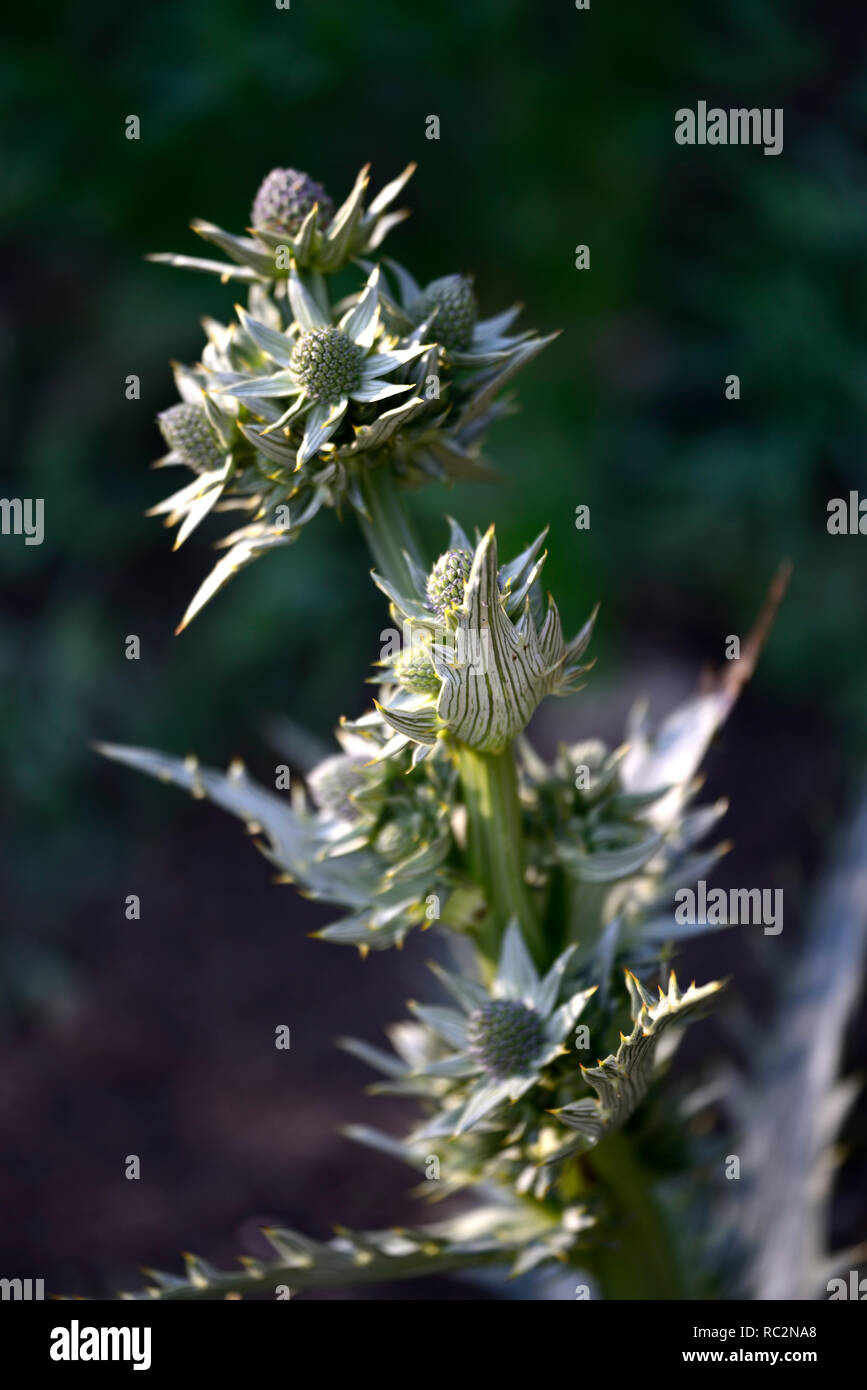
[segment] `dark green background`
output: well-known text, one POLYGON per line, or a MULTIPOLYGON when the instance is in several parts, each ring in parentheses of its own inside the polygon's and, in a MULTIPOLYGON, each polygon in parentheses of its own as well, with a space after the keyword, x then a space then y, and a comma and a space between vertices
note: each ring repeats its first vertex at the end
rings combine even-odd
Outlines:
POLYGON ((288 12, 262 1, 122 7, 99 1, 9 19, 0 70, 4 109, 0 349, 6 495, 45 497, 47 538, 41 548, 0 540, 5 935, 3 1005, 13 1040, 74 1013, 117 931, 117 902, 141 880, 162 885, 165 912, 219 895, 211 844, 239 858, 251 884, 264 869, 215 818, 92 757, 86 745, 96 736, 272 767, 262 728, 269 715, 287 714, 324 736, 340 714, 359 712, 383 614, 355 528, 322 516, 297 546, 246 571, 176 640, 171 631, 213 559, 206 527, 175 556, 158 522, 142 517, 173 480, 146 470, 161 447, 152 417, 174 399, 168 358, 196 359, 201 315, 229 316, 235 293, 208 278, 144 263, 148 250, 199 251, 186 222, 198 215, 240 232, 260 178, 276 163, 306 169, 341 200, 361 163, 372 161, 374 188, 417 159, 407 198, 414 214, 387 245, 421 279, 460 270, 473 272, 485 313, 521 299, 527 324, 564 333, 516 383, 522 412, 495 429, 488 444, 503 486, 428 492, 417 499, 432 554, 446 509, 469 525, 495 520, 509 550, 551 521, 548 581, 571 628, 600 597, 600 690, 641 687, 640 657, 688 670, 721 660, 725 635, 744 632, 780 559, 796 565, 790 593, 748 700, 740 761, 731 735, 717 786, 742 797, 732 833, 755 850, 746 862, 767 875, 780 854, 806 882, 862 765, 867 727, 866 538, 826 535, 827 499, 867 487, 864 458, 867 189, 864 21, 849 4, 726 3, 555 3, 294 0, 288 12), (697 103, 785 108, 785 152, 775 159, 754 148, 681 148, 674 143, 674 110, 697 103), (591 505, 591 531, 574 531, 574 507, 591 505), (142 661, 123 659, 128 633, 142 637, 142 661), (591 271, 574 269, 576 244, 591 245, 591 271), (127 374, 141 375, 142 401, 124 399, 127 374), (727 374, 740 375, 741 401, 723 399, 727 374), (125 117, 141 117, 141 141, 125 140, 125 117), (440 116, 441 140, 425 140, 427 115, 440 116), (193 890, 186 855, 202 858, 193 890), (768 765, 749 761, 770 745, 768 765))

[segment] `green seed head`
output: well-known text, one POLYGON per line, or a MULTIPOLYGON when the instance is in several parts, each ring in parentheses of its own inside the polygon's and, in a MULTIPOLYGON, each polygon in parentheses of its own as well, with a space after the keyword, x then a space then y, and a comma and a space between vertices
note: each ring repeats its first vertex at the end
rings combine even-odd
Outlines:
POLYGON ((470 1054, 495 1078, 524 1073, 529 1070, 542 1045, 544 1038, 542 1020, 535 1010, 515 1000, 494 1000, 474 1010, 469 1017, 467 1027, 470 1054))
POLYGON ((437 311, 432 327, 432 333, 445 348, 455 350, 465 349, 470 345, 477 318, 477 305, 471 281, 464 276, 454 275, 432 281, 409 308, 410 316, 416 324, 422 323, 437 311))
POLYGON ((198 472, 202 472, 218 468, 224 463, 226 452, 211 425, 204 406, 190 402, 180 402, 158 415, 159 428, 167 445, 182 458, 185 463, 198 472))
POLYGON ((333 216, 334 206, 323 187, 304 173, 288 168, 275 168, 266 176, 257 193, 251 215, 253 226, 295 235, 316 203, 319 207, 319 222, 325 226, 333 216))
POLYGON ((441 687, 441 681, 432 664, 428 650, 420 643, 414 643, 400 652, 394 663, 393 670, 395 678, 402 688, 412 694, 438 694, 441 687))
POLYGON ((454 549, 446 552, 439 557, 428 577, 426 585, 426 593, 429 606, 440 618, 444 617, 447 610, 459 607, 463 603, 466 584, 471 570, 473 557, 470 552, 460 549, 454 549))
POLYGON ((360 385, 363 349, 337 327, 331 326, 304 331, 292 351, 291 368, 309 397, 322 402, 338 401, 360 385))
POLYGON ((350 798, 350 794, 361 789, 365 784, 363 770, 366 760, 362 755, 353 756, 336 754, 322 761, 307 777, 309 789, 319 809, 349 821, 355 821, 360 814, 350 798))

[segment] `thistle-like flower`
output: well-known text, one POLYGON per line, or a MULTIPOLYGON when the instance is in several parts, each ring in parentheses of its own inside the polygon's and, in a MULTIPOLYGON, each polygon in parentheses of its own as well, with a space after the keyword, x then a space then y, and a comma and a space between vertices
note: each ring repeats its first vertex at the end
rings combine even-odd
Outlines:
POLYGON ((226 411, 225 404, 209 399, 202 388, 201 376, 177 365, 174 376, 182 400, 158 415, 158 426, 170 451, 157 460, 156 467, 183 465, 195 472, 193 480, 148 511, 151 516, 164 515, 168 526, 179 525, 174 547, 178 549, 219 501, 239 459, 239 453, 249 452, 230 412, 226 411))
POLYGON ((570 1034, 596 987, 568 992, 565 1001, 560 1002, 565 971, 574 947, 561 954, 542 978, 535 969, 516 923, 511 923, 504 936, 497 973, 489 989, 480 983, 432 966, 440 980, 461 1007, 409 1005, 421 1024, 438 1040, 438 1045, 418 1050, 414 1074, 420 1078, 441 1078, 448 1086, 435 1119, 421 1131, 426 1136, 464 1133, 507 1102, 517 1102, 538 1083, 549 1064, 566 1053, 563 1040, 570 1034))
POLYGON ((295 320, 287 332, 278 332, 238 307, 242 327, 277 371, 260 375, 231 374, 218 378, 218 390, 236 400, 256 405, 273 398, 290 398, 291 405, 261 433, 268 435, 303 418, 303 434, 295 453, 296 468, 302 466, 322 450, 340 428, 351 402, 367 405, 412 391, 412 383, 387 381, 386 377, 427 351, 427 345, 416 343, 404 348, 391 347, 383 352, 373 350, 382 335, 378 294, 379 270, 374 269, 361 296, 335 324, 294 271, 289 279, 289 296, 295 320))
POLYGON ((422 287, 406 269, 394 260, 386 260, 398 287, 398 301, 388 301, 387 308, 396 326, 403 332, 413 326, 422 328, 428 338, 440 344, 452 365, 460 367, 480 367, 501 361, 532 335, 528 332, 512 334, 507 332, 522 308, 518 304, 490 319, 480 319, 472 278, 461 274, 443 276, 422 287))
POLYGON ((238 237, 209 222, 196 219, 190 224, 194 232, 229 255, 229 263, 167 253, 151 255, 150 260, 218 275, 224 281, 231 279, 249 283, 285 280, 292 266, 331 273, 379 248, 389 231, 408 216, 408 211, 389 211, 391 205, 413 173, 416 165, 410 164, 365 207, 369 166, 362 169, 349 196, 335 213, 333 202, 320 184, 306 174, 292 169, 276 168, 265 177, 253 203, 251 236, 238 237))
POLYGON ((449 613, 463 606, 467 583, 472 566, 473 555, 471 550, 454 548, 446 551, 439 557, 428 576, 425 586, 425 592, 428 603, 433 612, 444 620, 449 613))
POLYGON ((416 586, 413 595, 400 594, 384 577, 373 575, 413 640, 425 640, 436 684, 427 676, 424 687, 406 684, 399 661, 390 663, 398 685, 412 696, 377 706, 383 718, 400 737, 417 745, 414 758, 418 762, 445 732, 480 752, 500 753, 524 728, 545 695, 568 695, 580 688, 580 679, 589 667, 579 663, 591 637, 595 612, 570 644, 564 641, 559 615, 551 597, 544 613, 537 582, 545 556, 540 554, 545 532, 511 563, 499 568, 493 527, 474 546, 453 521, 450 544, 429 575, 413 570, 416 586))
POLYGON ((399 686, 409 694, 437 695, 440 689, 441 682, 432 662, 430 644, 423 636, 403 649, 394 660, 392 672, 399 686))
MULTIPOLYGON (((416 328, 403 340, 389 331, 390 319, 375 344, 375 355, 392 360, 402 353, 405 359, 388 370, 380 363, 385 379, 396 375, 404 389, 373 403, 349 398, 343 417, 312 394, 331 395, 331 385, 348 386, 353 344, 342 347, 346 360, 330 362, 334 376, 328 376, 314 337, 296 358, 297 376, 292 372, 292 354, 306 330, 295 319, 288 329, 281 309, 259 284, 251 285, 249 307, 231 327, 205 320, 208 339, 198 367, 175 366, 175 377, 181 401, 206 405, 210 422, 218 427, 231 457, 226 468, 198 473, 191 483, 152 509, 150 515, 166 515, 168 525, 181 524, 178 545, 213 508, 247 512, 247 523, 220 542, 227 550, 189 604, 180 628, 184 628, 231 577, 260 556, 296 540, 322 506, 368 515, 363 485, 366 469, 385 468, 395 484, 491 477, 480 456, 484 429, 505 410, 495 396, 521 366, 532 360, 549 339, 530 338, 489 369, 452 374, 438 359, 438 345, 426 348, 416 328), (297 388, 294 404, 285 412, 268 393, 297 388), (318 435, 305 430, 316 405, 325 425, 318 435), (426 399, 430 380, 441 384, 441 399, 426 399), (276 384, 262 391, 262 382, 276 376, 276 384)), ((176 450, 159 463, 186 462, 176 450)), ((371 368, 371 352, 361 358, 362 375, 371 368)), ((312 331, 324 332, 321 308, 312 331)), ((340 320, 326 326, 340 330, 340 320)))
POLYGON ((158 420, 160 430, 172 456, 169 461, 182 463, 200 474, 220 467, 225 463, 226 448, 210 421, 204 404, 182 401, 160 413, 158 420))
POLYGON ((413 321, 419 325, 435 318, 438 339, 446 349, 463 351, 470 345, 476 327, 478 308, 472 284, 469 278, 458 275, 441 278, 429 283, 408 308, 413 321))
POLYGON ((334 204, 322 186, 305 173, 288 168, 276 168, 271 170, 260 186, 254 201, 251 214, 253 228, 296 235, 314 208, 318 208, 319 220, 326 226, 333 216, 334 204))

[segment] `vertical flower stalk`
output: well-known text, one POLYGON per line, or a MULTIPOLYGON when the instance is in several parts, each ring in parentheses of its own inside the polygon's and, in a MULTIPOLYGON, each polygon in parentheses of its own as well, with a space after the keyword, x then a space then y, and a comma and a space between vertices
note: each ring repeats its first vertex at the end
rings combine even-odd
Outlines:
POLYGON ((495 960, 508 922, 517 919, 528 948, 537 966, 544 969, 550 963, 534 905, 525 880, 525 852, 515 759, 511 745, 499 754, 481 752, 464 743, 457 743, 457 758, 467 815, 467 851, 471 871, 485 892, 488 910, 481 945, 489 960, 495 960))
POLYGON ((677 1252, 666 1217, 654 1192, 652 1179, 630 1142, 621 1132, 607 1136, 604 1144, 596 1145, 584 1161, 590 1168, 594 1187, 604 1199, 612 1240, 598 1242, 588 1263, 598 1279, 606 1300, 680 1300, 688 1296, 677 1252))

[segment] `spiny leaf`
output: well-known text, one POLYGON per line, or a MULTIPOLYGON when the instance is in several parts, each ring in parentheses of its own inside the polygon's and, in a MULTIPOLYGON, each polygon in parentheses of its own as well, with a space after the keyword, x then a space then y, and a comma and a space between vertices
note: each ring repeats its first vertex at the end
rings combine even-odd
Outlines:
MULTIPOLYGON (((338 1288, 360 1283, 382 1283, 405 1278, 427 1276, 495 1264, 513 1264, 527 1241, 498 1235, 495 1229, 463 1235, 455 1222, 415 1229, 367 1232, 340 1231, 334 1239, 323 1243, 283 1228, 263 1232, 279 1258, 274 1262, 244 1259, 242 1271, 218 1271, 195 1256, 185 1256, 187 1279, 157 1271, 144 1271, 155 1281, 140 1291, 120 1295, 123 1299, 172 1301, 223 1298, 229 1295, 270 1293, 283 1284, 295 1291, 311 1288, 338 1288)), ((552 1258, 554 1250, 543 1250, 540 1259, 552 1258)))
POLYGON ((655 1001, 651 995, 629 971, 625 973, 632 1003, 633 1030, 628 1037, 623 1037, 616 1054, 611 1054, 593 1068, 582 1068, 583 1079, 596 1091, 597 1099, 585 1098, 554 1111, 555 1115, 582 1136, 577 1142, 560 1149, 547 1161, 557 1161, 570 1153, 588 1148, 599 1142, 607 1133, 622 1127, 646 1095, 652 1076, 656 1046, 663 1033, 673 1025, 690 1021, 722 985, 714 981, 698 989, 693 983, 684 993, 680 991, 675 975, 671 973, 668 992, 655 1001))

